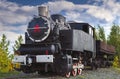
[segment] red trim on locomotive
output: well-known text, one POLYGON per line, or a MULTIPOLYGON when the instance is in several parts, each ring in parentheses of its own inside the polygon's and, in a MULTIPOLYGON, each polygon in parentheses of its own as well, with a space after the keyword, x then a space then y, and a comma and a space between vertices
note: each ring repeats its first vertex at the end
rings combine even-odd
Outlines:
POLYGON ((34 32, 40 32, 40 27, 37 23, 34 27, 34 32))

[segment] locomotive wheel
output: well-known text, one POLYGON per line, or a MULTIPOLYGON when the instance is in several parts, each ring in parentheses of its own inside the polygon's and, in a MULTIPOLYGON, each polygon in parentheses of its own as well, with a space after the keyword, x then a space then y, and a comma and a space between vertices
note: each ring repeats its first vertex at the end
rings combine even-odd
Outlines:
POLYGON ((72 75, 75 76, 77 75, 77 69, 73 69, 72 71, 72 75))
POLYGON ((71 73, 72 72, 68 72, 64 75, 68 78, 69 78, 71 73))
POLYGON ((82 69, 78 69, 78 75, 81 75, 82 73, 82 69))

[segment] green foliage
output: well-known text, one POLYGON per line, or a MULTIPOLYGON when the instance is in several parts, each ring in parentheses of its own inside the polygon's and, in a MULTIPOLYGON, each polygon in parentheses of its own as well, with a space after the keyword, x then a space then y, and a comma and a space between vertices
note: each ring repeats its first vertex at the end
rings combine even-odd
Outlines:
MULTIPOLYGON (((16 40, 14 45, 13 48, 14 52, 17 51, 20 46, 20 45, 23 41, 23 39, 21 35, 20 35, 17 40, 16 40)), ((14 63, 14 67, 19 69, 20 67, 20 63, 16 63, 15 65, 14 63)))
POLYGON ((94 36, 95 34, 95 39, 98 40, 99 40, 99 38, 97 30, 95 28, 94 36))
POLYGON ((117 25, 113 24, 111 28, 111 31, 109 35, 108 36, 107 41, 105 38, 105 32, 103 27, 99 26, 98 27, 98 28, 95 32, 95 37, 98 41, 99 40, 106 42, 111 45, 115 46, 116 53, 115 56, 113 65, 114 67, 118 67, 119 66, 120 68, 120 61, 119 63, 120 59, 120 27, 117 25), (117 61, 117 59, 118 59, 118 60, 117 61))
POLYGON ((4 53, 8 53, 8 47, 10 43, 11 42, 7 41, 7 38, 3 33, 2 38, 0 42, 0 47, 6 52, 4 53))
POLYGON ((115 46, 116 52, 114 59, 113 66, 116 67, 120 67, 120 61, 119 63, 120 59, 120 27, 117 25, 113 24, 112 28, 111 29, 110 35, 108 37, 108 41, 107 39, 108 44, 115 46))
POLYGON ((98 41, 99 40, 106 42, 105 33, 104 28, 98 25, 98 32, 96 29, 95 33, 95 37, 98 41))
POLYGON ((119 26, 114 24, 111 29, 110 35, 108 37, 108 41, 107 39, 108 44, 115 46, 116 50, 116 54, 119 58, 120 60, 120 27, 119 26))
POLYGON ((119 26, 115 25, 113 25, 111 29, 110 35, 108 37, 108 43, 115 46, 116 48, 117 46, 117 44, 119 36, 119 30, 120 32, 119 26))
POLYGON ((13 48, 14 51, 18 50, 18 48, 19 48, 21 43, 23 42, 23 39, 21 35, 20 35, 17 40, 16 40, 14 45, 13 48))
POLYGON ((0 41, 0 72, 8 72, 12 70, 12 66, 10 57, 8 49, 8 47, 10 43, 11 42, 7 41, 7 39, 5 35, 3 33, 2 38, 0 41))
POLYGON ((118 67, 116 68, 120 67, 119 59, 118 56, 115 56, 113 64, 113 67, 118 67))

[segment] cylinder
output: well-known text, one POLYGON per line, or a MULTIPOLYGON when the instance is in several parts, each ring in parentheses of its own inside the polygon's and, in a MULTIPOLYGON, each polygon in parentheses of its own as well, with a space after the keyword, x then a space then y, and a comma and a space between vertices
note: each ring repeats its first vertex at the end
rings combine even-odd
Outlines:
POLYGON ((34 55, 39 54, 37 55, 46 54, 46 51, 50 53, 48 54, 53 54, 57 52, 56 47, 55 49, 55 45, 49 45, 47 46, 43 44, 33 44, 29 45, 29 44, 24 45, 25 44, 21 45, 19 49, 18 48, 18 53, 19 51, 21 55, 30 54, 30 55, 34 55))
POLYGON ((38 8, 38 12, 39 16, 42 16, 49 17, 49 11, 47 6, 39 6, 38 8))

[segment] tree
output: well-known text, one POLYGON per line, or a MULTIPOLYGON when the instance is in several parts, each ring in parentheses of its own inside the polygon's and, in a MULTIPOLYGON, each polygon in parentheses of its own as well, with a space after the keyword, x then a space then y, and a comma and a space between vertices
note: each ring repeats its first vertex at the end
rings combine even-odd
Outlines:
POLYGON ((23 41, 23 39, 21 35, 20 35, 17 40, 16 39, 14 46, 13 47, 14 53, 17 49, 18 51, 18 49, 20 46, 20 45, 23 41))
POLYGON ((3 33, 2 38, 0 42, 0 47, 3 48, 1 49, 5 51, 5 53, 9 53, 8 48, 8 47, 10 43, 10 41, 7 41, 7 38, 3 33))
MULTIPOLYGON (((13 48, 14 52, 18 50, 20 46, 20 45, 23 41, 23 39, 21 35, 20 35, 17 40, 16 40, 14 45, 13 48)), ((17 71, 18 69, 19 71, 20 63, 16 63, 15 65, 14 63, 14 67, 17 71)))
POLYGON ((119 65, 120 65, 118 56, 115 56, 114 59, 113 63, 113 67, 119 67, 119 65))
POLYGON ((105 33, 104 28, 98 25, 98 30, 95 31, 95 36, 97 40, 100 40, 106 42, 105 33))
POLYGON ((10 43, 11 42, 7 41, 7 39, 5 35, 3 33, 2 38, 0 41, 0 72, 8 72, 12 70, 12 66, 10 56, 9 58, 10 55, 9 54, 8 47, 10 43))
POLYGON ((95 33, 95 39, 98 40, 99 40, 98 31, 95 29, 94 35, 95 33))
POLYGON ((115 54, 119 56, 120 59, 120 27, 119 26, 114 24, 111 29, 110 35, 108 37, 108 41, 107 39, 108 44, 115 46, 116 50, 117 53, 115 54))
POLYGON ((117 25, 113 24, 112 28, 111 29, 110 35, 108 37, 108 41, 107 39, 108 44, 115 46, 116 52, 116 54, 114 58, 113 66, 116 67, 120 67, 119 64, 120 66, 120 27, 117 25))

